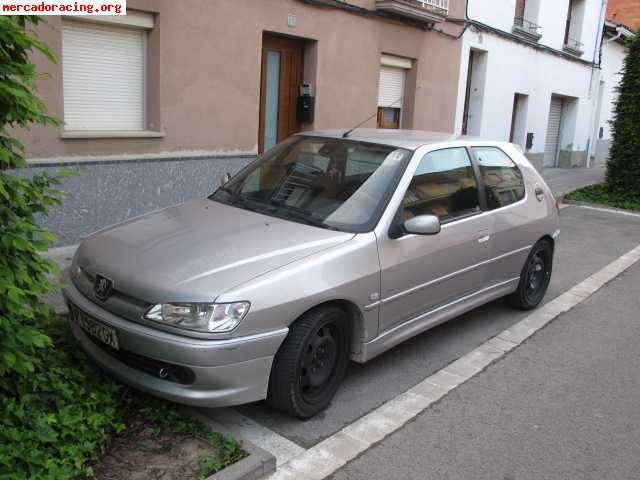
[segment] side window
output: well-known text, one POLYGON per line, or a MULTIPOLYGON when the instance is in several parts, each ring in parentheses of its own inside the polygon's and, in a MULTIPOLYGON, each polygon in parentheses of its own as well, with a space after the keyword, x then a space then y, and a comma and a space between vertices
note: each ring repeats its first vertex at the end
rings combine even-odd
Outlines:
POLYGON ((501 150, 495 147, 473 147, 472 149, 478 160, 480 171, 485 187, 488 209, 497 209, 512 204, 524 198, 525 192, 525 188, 522 173, 513 161, 501 150))
POLYGON ((471 161, 465 148, 450 148, 429 153, 421 160, 403 200, 403 216, 404 220, 420 215, 435 215, 442 221, 450 220, 480 210, 479 203, 478 188, 471 161))

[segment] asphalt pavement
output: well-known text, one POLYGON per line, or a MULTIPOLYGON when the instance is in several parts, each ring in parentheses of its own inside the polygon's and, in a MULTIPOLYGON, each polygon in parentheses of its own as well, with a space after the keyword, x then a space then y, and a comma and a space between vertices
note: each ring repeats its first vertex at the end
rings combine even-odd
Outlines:
POLYGON ((551 168, 543 169, 542 175, 546 182, 554 193, 555 197, 561 197, 570 192, 584 186, 603 182, 605 178, 606 168, 602 165, 597 165, 590 168, 551 168))
POLYGON ((558 317, 526 342, 450 393, 406 425, 334 474, 335 480, 380 479, 522 480, 533 479, 621 479, 640 479, 640 315, 640 264, 636 264, 572 310, 558 317))
MULTIPOLYGON (((391 399, 475 348, 490 338, 524 318, 528 314, 508 307, 499 299, 409 340, 365 364, 351 363, 348 374, 330 407, 315 417, 303 422, 272 411, 263 401, 237 408, 240 413, 304 448, 309 448, 391 399)), ((550 301, 585 279, 640 243, 640 218, 626 217, 574 207, 561 209, 561 235, 557 245, 553 277, 544 302, 550 301)))

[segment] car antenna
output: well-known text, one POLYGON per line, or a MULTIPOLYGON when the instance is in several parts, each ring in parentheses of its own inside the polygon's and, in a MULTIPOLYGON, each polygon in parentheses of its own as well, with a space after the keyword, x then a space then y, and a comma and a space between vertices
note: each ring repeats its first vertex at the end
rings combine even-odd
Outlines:
MULTIPOLYGON (((352 132, 360 127, 378 114, 377 109, 376 112, 372 115, 363 121, 347 131, 342 135, 342 138, 348 138, 352 132)), ((387 108, 392 107, 397 103, 404 99, 404 95, 402 95, 402 96, 387 106, 387 108)), ((422 86, 418 86, 415 91, 416 93, 421 87, 422 86)))

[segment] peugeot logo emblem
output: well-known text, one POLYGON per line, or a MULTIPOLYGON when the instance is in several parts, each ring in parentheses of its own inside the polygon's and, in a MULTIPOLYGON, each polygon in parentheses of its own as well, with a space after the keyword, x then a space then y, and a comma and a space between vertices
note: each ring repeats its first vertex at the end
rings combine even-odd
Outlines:
POLYGON ((110 279, 101 275, 97 275, 95 280, 94 287, 94 291, 95 295, 98 299, 103 301, 107 299, 111 293, 113 288, 113 281, 110 279))

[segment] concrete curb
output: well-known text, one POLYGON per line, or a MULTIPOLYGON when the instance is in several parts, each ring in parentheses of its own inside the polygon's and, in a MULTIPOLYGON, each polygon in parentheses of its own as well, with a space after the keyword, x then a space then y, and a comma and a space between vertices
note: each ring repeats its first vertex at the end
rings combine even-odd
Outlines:
MULTIPOLYGON (((206 480, 257 480, 276 471, 276 458, 271 454, 243 438, 242 443, 243 450, 248 453, 248 456, 218 472, 208 477, 206 480)), ((206 425, 210 430, 221 434, 226 437, 235 437, 228 429, 197 410, 193 408, 184 408, 184 413, 206 425)))
POLYGON ((625 213, 640 214, 640 210, 630 210, 613 207, 606 205, 588 202, 579 201, 563 198, 562 201, 563 203, 571 205, 602 209, 621 213, 625 213))
POLYGON ((331 475, 352 460, 402 427, 426 409, 440 400, 453 390, 478 374, 529 339, 538 331, 588 298, 640 260, 640 245, 628 252, 564 293, 535 310, 522 320, 496 335, 478 347, 417 384, 304 452, 280 466, 270 480, 322 480, 331 475))

